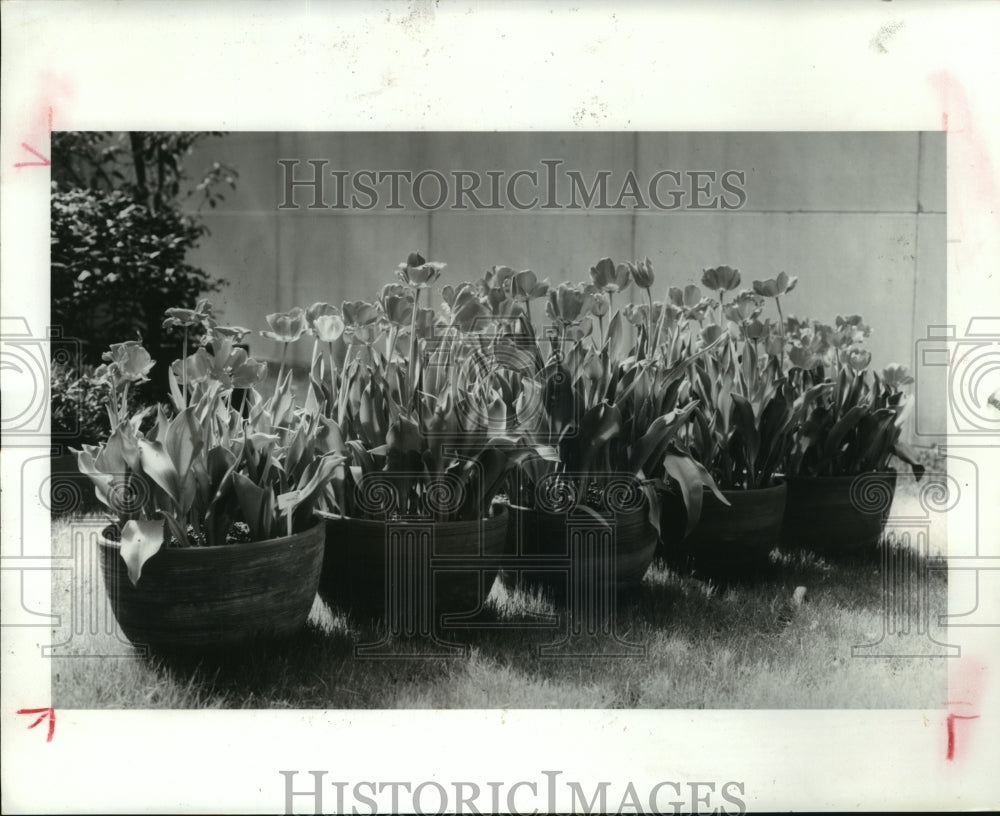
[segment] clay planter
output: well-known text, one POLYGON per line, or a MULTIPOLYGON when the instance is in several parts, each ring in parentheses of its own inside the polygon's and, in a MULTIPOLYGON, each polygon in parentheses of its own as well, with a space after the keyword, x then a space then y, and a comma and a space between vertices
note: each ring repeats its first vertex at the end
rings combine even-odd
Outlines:
POLYGON ((782 547, 808 550, 826 557, 855 557, 875 552, 895 493, 896 472, 874 473, 832 477, 788 477, 788 496, 782 534, 782 547))
POLYGON ((613 547, 603 543, 603 531, 595 517, 576 511, 558 513, 511 506, 511 521, 508 533, 508 553, 524 559, 525 567, 517 581, 513 571, 505 571, 501 577, 506 586, 519 585, 526 588, 540 588, 552 594, 557 601, 563 601, 572 582, 576 581, 576 589, 583 592, 610 589, 612 582, 617 599, 621 601, 636 593, 654 557, 658 538, 655 528, 649 523, 647 505, 644 500, 641 506, 614 513, 608 520, 613 526, 613 547))
POLYGON ((156 650, 201 650, 227 648, 258 640, 286 637, 298 631, 306 622, 316 594, 323 558, 324 526, 321 521, 308 530, 289 537, 211 547, 163 548, 146 562, 136 587, 130 582, 118 542, 101 540, 103 576, 115 617, 125 635, 134 645, 146 645, 156 650))
POLYGON ((326 544, 319 589, 320 597, 328 604, 350 612, 361 620, 381 619, 389 612, 393 631, 400 623, 401 633, 418 634, 444 613, 474 613, 485 600, 496 578, 496 567, 482 567, 482 559, 501 556, 504 551, 508 515, 505 508, 496 506, 492 516, 484 520, 442 522, 433 520, 390 522, 395 528, 387 531, 387 522, 327 516, 326 544), (406 621, 417 618, 424 622, 410 626, 406 621), (387 547, 393 560, 387 564, 387 547))
POLYGON ((662 539, 660 553, 669 564, 709 576, 731 578, 759 572, 770 567, 770 551, 779 546, 787 489, 785 482, 775 486, 752 490, 721 490, 731 506, 726 506, 709 490, 705 491, 701 516, 698 525, 687 537, 683 537, 683 523, 686 515, 682 501, 678 495, 663 496, 661 523, 662 539))

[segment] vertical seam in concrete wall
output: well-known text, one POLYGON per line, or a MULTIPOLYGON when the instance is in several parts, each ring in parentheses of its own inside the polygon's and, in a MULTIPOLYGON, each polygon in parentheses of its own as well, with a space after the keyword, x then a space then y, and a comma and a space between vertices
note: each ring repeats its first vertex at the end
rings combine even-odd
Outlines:
POLYGON ((426 258, 428 260, 435 260, 435 257, 433 245, 433 226, 432 222, 433 218, 433 212, 429 210, 427 212, 427 221, 426 258))
MULTIPOLYGON (((917 318, 918 288, 921 283, 919 279, 920 227, 920 217, 922 208, 921 199, 921 180, 923 173, 923 166, 926 156, 923 132, 917 132, 916 191, 916 198, 913 216, 915 220, 914 226, 913 271, 913 279, 910 320, 911 326, 910 336, 911 340, 911 357, 914 373, 918 362, 915 355, 915 347, 912 342, 916 338, 917 318)), ((915 441, 914 432, 914 421, 908 420, 904 432, 910 444, 915 441)))
MULTIPOLYGON (((639 258, 639 253, 637 243, 638 213, 637 209, 633 208, 630 215, 631 239, 631 260, 636 262, 639 258)), ((639 157, 639 130, 633 132, 633 152, 632 171, 637 179, 640 166, 639 157)), ((629 296, 630 302, 635 303, 638 296, 636 292, 636 286, 631 286, 629 296)))
POLYGON ((921 283, 918 276, 919 268, 920 234, 920 215, 922 210, 921 199, 921 178, 923 174, 923 165, 926 159, 924 136, 923 132, 917 132, 918 143, 916 169, 916 200, 914 210, 914 240, 913 263, 914 268, 913 279, 913 288, 911 306, 911 327, 910 338, 916 338, 917 320, 918 288, 921 283))
MULTIPOLYGON (((274 307, 277 311, 282 309, 281 300, 282 259, 281 254, 282 250, 281 243, 281 219, 277 216, 281 215, 276 210, 272 210, 271 214, 271 218, 274 224, 275 242, 274 272, 275 288, 275 303, 274 307)), ((282 153, 282 132, 275 132, 275 154, 280 157, 282 153)))

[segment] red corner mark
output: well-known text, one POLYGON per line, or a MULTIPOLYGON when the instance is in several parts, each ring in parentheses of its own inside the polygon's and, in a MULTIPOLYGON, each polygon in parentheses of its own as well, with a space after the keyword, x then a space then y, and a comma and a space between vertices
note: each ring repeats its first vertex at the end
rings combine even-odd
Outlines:
POLYGON ((22 141, 21 146, 42 161, 32 161, 15 163, 14 167, 18 168, 30 166, 50 166, 50 160, 41 154, 26 143, 22 141))
POLYGON ((56 719, 56 715, 55 708, 48 708, 26 709, 19 709, 16 714, 35 714, 39 715, 35 721, 27 727, 30 729, 34 728, 46 719, 49 720, 47 737, 46 742, 51 742, 54 734, 56 719))
POLYGON ((956 720, 971 720, 978 719, 979 715, 961 715, 948 713, 946 722, 947 724, 947 746, 946 759, 953 762, 955 753, 955 728, 954 724, 956 720))

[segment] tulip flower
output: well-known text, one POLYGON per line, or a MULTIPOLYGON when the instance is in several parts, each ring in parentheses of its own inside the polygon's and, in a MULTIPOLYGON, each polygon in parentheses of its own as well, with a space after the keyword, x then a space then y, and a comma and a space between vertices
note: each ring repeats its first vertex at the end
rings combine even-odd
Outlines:
POLYGON ((763 298, 749 290, 744 290, 729 304, 724 307, 724 312, 727 318, 735 323, 740 324, 758 317, 763 309, 763 298))
POLYGON ((491 312, 479 299, 469 285, 464 288, 460 288, 453 297, 449 309, 452 319, 452 325, 457 326, 461 331, 466 332, 481 330, 486 327, 488 320, 491 316, 491 312))
POLYGON ((430 286, 437 281, 446 265, 442 263, 426 261, 419 253, 414 252, 409 255, 406 262, 399 265, 397 274, 403 284, 407 285, 413 292, 413 308, 411 312, 410 340, 408 374, 408 397, 411 401, 416 395, 416 380, 415 373, 418 366, 417 355, 418 351, 417 340, 418 335, 416 323, 418 314, 419 300, 419 294, 421 290, 430 286))
POLYGON ((646 290, 650 290, 655 280, 655 277, 652 263, 648 257, 631 268, 632 279, 638 287, 646 290))
POLYGON ((305 311, 300 307, 295 307, 288 312, 268 314, 265 318, 271 331, 261 331, 261 335, 269 339, 287 344, 298 341, 306 330, 306 318, 305 311))
POLYGON ((524 302, 546 296, 549 288, 548 280, 538 281, 535 273, 530 270, 524 270, 513 275, 511 285, 512 294, 515 298, 524 302))
POLYGON ((794 366, 805 370, 809 370, 813 368, 817 362, 817 358, 809 348, 795 344, 791 344, 788 350, 790 362, 794 366))
POLYGON ((740 284, 741 280, 739 270, 728 266, 720 266, 715 268, 704 268, 702 276, 702 285, 711 291, 719 293, 721 301, 725 292, 735 290, 740 284))
POLYGON ((213 326, 209 329, 207 337, 210 342, 218 340, 228 340, 234 343, 240 343, 252 332, 248 328, 237 326, 213 326))
POLYGON ((380 313, 375 305, 364 301, 345 301, 342 305, 342 314, 346 325, 354 327, 367 326, 377 322, 380 317, 380 313))
MULTIPOLYGON (((753 288, 755 292, 763 297, 773 297, 775 300, 781 326, 782 338, 784 338, 784 327, 785 323, 780 301, 781 296, 792 291, 797 283, 797 277, 790 277, 783 271, 775 278, 771 278, 764 281, 753 280, 753 288)), ((784 363, 783 348, 780 355, 780 363, 783 369, 784 363)))
POLYGON ((549 298, 547 304, 546 313, 552 319, 558 321, 563 327, 579 322, 585 316, 591 312, 594 302, 594 296, 580 284, 560 283, 556 289, 550 289, 548 293, 549 298))
POLYGON ((616 265, 608 256, 600 260, 590 271, 591 276, 594 286, 608 295, 610 303, 613 309, 613 297, 616 292, 624 291, 628 286, 631 280, 633 265, 625 263, 616 265))
POLYGON ((250 388, 262 380, 266 376, 267 364, 249 357, 244 349, 235 348, 227 362, 227 367, 233 388, 250 388))
POLYGON ((893 363, 882 370, 882 379, 885 384, 894 390, 900 390, 901 386, 913 384, 914 378, 909 375, 907 367, 899 364, 893 363))
POLYGON ((122 343, 113 344, 108 352, 103 352, 102 359, 108 363, 120 381, 141 383, 146 381, 148 373, 155 363, 148 352, 139 341, 127 341, 122 343))
POLYGON ((314 323, 313 330, 317 339, 321 342, 332 343, 341 337, 345 329, 345 324, 343 319, 340 315, 332 314, 324 314, 317 317, 314 323))
POLYGON ((167 317, 162 324, 164 328, 196 328, 200 327, 209 328, 214 324, 214 316, 211 304, 205 299, 201 299, 194 310, 181 308, 172 308, 165 311, 167 317))
POLYGON ((782 272, 775 278, 768 279, 764 281, 754 280, 753 285, 754 291, 758 294, 764 297, 772 297, 777 298, 784 294, 791 292, 795 287, 797 283, 797 277, 790 277, 784 272, 782 272))
POLYGON ((288 312, 268 314, 265 318, 270 327, 270 331, 261 331, 262 336, 282 343, 282 352, 277 381, 276 382, 273 404, 276 405, 278 393, 283 376, 288 345, 293 342, 297 342, 306 330, 306 313, 301 307, 295 307, 288 312))
POLYGON ((316 302, 305 310, 306 321, 309 331, 314 332, 314 326, 317 318, 324 315, 340 315, 340 310, 336 307, 326 302, 316 302))
POLYGON ((446 264, 426 261, 419 253, 414 252, 409 255, 406 262, 398 265, 397 275, 402 283, 414 290, 419 290, 431 286, 440 276, 446 264))
POLYGON ((862 372, 870 365, 871 359, 871 353, 865 349, 857 348, 852 348, 847 355, 847 361, 852 370, 856 373, 862 372))

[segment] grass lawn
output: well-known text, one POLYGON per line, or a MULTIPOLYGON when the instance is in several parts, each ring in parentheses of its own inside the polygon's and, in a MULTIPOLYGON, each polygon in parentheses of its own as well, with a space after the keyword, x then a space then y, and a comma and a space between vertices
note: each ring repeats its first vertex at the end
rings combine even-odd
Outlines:
MULTIPOLYGON (((539 613, 560 613, 543 597, 494 585, 484 619, 502 627, 466 629, 451 639, 470 646, 465 657, 374 660, 354 656, 356 645, 378 640, 378 634, 316 600, 306 629, 286 643, 252 646, 238 653, 199 658, 93 658, 94 644, 75 634, 70 649, 80 655, 52 658, 52 699, 57 708, 581 708, 938 708, 946 698, 946 660, 921 658, 852 657, 851 647, 880 640, 883 630, 883 586, 880 562, 832 564, 807 554, 775 555, 774 569, 757 580, 728 587, 714 586, 654 563, 637 598, 618 613, 617 630, 621 640, 646 647, 641 656, 545 657, 537 647, 557 641, 567 624, 541 629, 532 625, 539 613), (806 602, 796 608, 789 603, 796 586, 807 587, 806 602)), ((53 572, 53 610, 64 623, 52 632, 54 644, 66 639, 72 595, 68 572, 53 572)), ((930 571, 928 588, 932 633, 938 614, 947 611, 946 571, 930 571)), ((66 551, 69 521, 53 519, 53 550, 66 551)), ((896 503, 914 500, 912 493, 901 487, 896 503)), ((609 649, 606 640, 593 643, 595 654, 609 649)), ((100 579, 89 591, 104 594, 100 579)))

